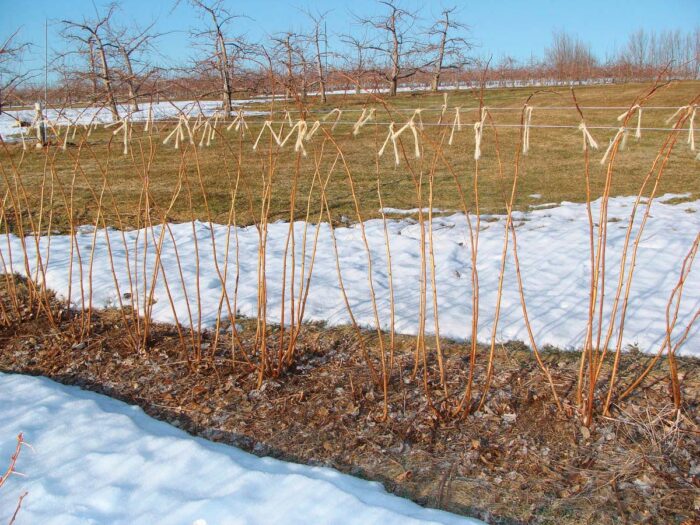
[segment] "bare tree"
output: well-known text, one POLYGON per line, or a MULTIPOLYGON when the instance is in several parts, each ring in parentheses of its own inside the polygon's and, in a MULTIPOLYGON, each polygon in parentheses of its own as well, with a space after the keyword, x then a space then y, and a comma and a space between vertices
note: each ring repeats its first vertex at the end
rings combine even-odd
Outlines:
POLYGON ((25 80, 29 77, 30 73, 21 71, 20 66, 20 59, 22 54, 29 46, 29 44, 16 42, 16 38, 19 32, 19 29, 2 42, 0 46, 0 113, 1 115, 4 101, 11 97, 15 89, 25 80))
POLYGON ((552 44, 545 51, 546 60, 556 76, 559 80, 565 80, 570 82, 581 81, 585 78, 589 78, 597 62, 589 46, 579 39, 565 32, 561 31, 553 34, 552 44))
POLYGON ((349 34, 344 34, 340 36, 340 40, 350 48, 354 52, 343 54, 342 56, 345 66, 346 73, 354 80, 356 94, 360 94, 364 79, 370 71, 372 62, 368 39, 366 33, 361 37, 349 34))
POLYGON ((301 92, 302 98, 306 100, 308 85, 308 72, 309 64, 305 47, 308 40, 300 34, 289 31, 273 37, 277 60, 284 70, 283 83, 286 97, 289 98, 301 92))
POLYGON ((266 46, 262 44, 253 46, 253 56, 252 61, 266 73, 270 94, 274 95, 276 91, 275 88, 277 84, 274 63, 274 56, 266 46))
POLYGON ((692 50, 691 52, 693 59, 694 64, 693 79, 700 79, 700 26, 697 26, 694 31, 689 37, 689 46, 692 50))
POLYGON ((300 81, 300 85, 302 100, 306 101, 308 93, 309 82, 308 84, 310 63, 308 59, 305 39, 299 38, 297 41, 297 45, 294 49, 295 56, 297 61, 299 71, 298 76, 300 81))
POLYGON ((111 70, 108 59, 107 49, 109 45, 108 36, 108 29, 110 20, 116 9, 116 4, 111 4, 105 15, 101 16, 97 10, 95 19, 84 18, 81 22, 68 20, 62 20, 64 27, 62 34, 67 40, 76 42, 85 46, 90 50, 90 56, 93 57, 93 49, 100 66, 95 68, 94 76, 101 80, 104 90, 104 95, 114 120, 119 120, 119 114, 116 101, 111 70))
POLYGON ((139 112, 138 98, 141 87, 156 70, 147 64, 143 64, 141 60, 144 54, 152 44, 152 41, 162 35, 151 33, 155 22, 142 30, 131 31, 125 28, 116 29, 110 27, 110 34, 112 43, 122 64, 123 70, 119 72, 121 79, 127 87, 129 100, 132 112, 139 112))
POLYGON ((427 35, 429 39, 438 38, 436 42, 429 47, 429 51, 436 53, 434 61, 431 82, 431 91, 435 92, 439 90, 441 75, 445 69, 456 69, 462 67, 466 61, 464 52, 470 49, 471 45, 463 36, 453 35, 454 32, 464 31, 468 29, 466 25, 454 19, 456 7, 442 9, 441 16, 428 31, 427 35))
POLYGON ((623 71, 626 80, 645 80, 655 78, 660 72, 665 71, 668 78, 681 78, 690 79, 697 78, 700 71, 700 28, 696 28, 693 32, 683 34, 679 31, 663 31, 659 33, 652 31, 637 30, 628 36, 627 44, 614 60, 616 66, 623 71))
POLYGON ((327 45, 327 35, 325 31, 325 25, 322 33, 322 27, 325 23, 325 18, 328 12, 320 13, 315 15, 310 12, 306 12, 313 24, 310 39, 313 48, 316 71, 318 79, 317 81, 322 102, 325 103, 327 101, 326 90, 326 72, 324 64, 327 54, 327 50, 321 51, 321 41, 322 35, 327 45))
POLYGON ((282 82, 285 90, 285 97, 290 98, 295 90, 294 83, 294 54, 292 42, 293 33, 288 32, 273 38, 274 45, 274 52, 277 57, 277 61, 280 63, 284 70, 284 81, 282 82))
POLYGON ((92 93, 93 99, 96 99, 98 95, 98 81, 97 64, 97 60, 94 45, 94 39, 90 38, 88 40, 88 47, 89 75, 92 87, 92 93))
POLYGON ((195 38, 206 38, 211 44, 214 52, 208 57, 221 80, 221 94, 223 109, 226 115, 230 115, 232 108, 232 97, 233 93, 232 74, 233 66, 228 48, 233 47, 242 50, 243 44, 241 39, 229 40, 224 36, 226 27, 236 16, 231 14, 225 7, 222 0, 207 1, 201 0, 190 0, 191 4, 202 12, 203 17, 208 19, 210 28, 204 31, 195 33, 195 38))
POLYGON ((399 80, 411 77, 421 68, 411 64, 411 60, 415 58, 422 50, 418 40, 410 35, 414 32, 414 27, 417 21, 417 14, 399 7, 398 0, 379 0, 387 9, 386 14, 370 18, 361 18, 357 17, 360 23, 378 32, 377 39, 367 47, 376 51, 385 61, 385 78, 389 85, 389 92, 391 96, 396 96, 399 80))
POLYGON ((623 55, 628 61, 630 66, 636 72, 641 73, 647 65, 649 50, 649 35, 642 29, 640 29, 629 35, 626 53, 623 55))
POLYGON ((516 59, 507 55, 503 55, 500 59, 494 69, 498 77, 499 85, 502 87, 512 86, 514 82, 518 64, 516 59))

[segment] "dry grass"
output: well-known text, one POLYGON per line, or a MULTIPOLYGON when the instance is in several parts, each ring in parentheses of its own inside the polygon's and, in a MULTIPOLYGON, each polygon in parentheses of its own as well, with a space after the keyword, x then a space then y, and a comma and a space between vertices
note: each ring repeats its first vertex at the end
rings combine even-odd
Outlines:
MULTIPOLYGON (((168 206, 181 166, 194 180, 195 154, 191 148, 178 150, 161 142, 176 124, 162 124, 153 138, 143 132, 143 125, 135 124, 131 156, 122 156, 120 136, 112 136, 112 130, 96 130, 82 146, 78 136, 65 153, 58 148, 24 153, 18 144, 1 148, 0 157, 7 172, 12 162, 19 167, 29 198, 29 209, 38 209, 41 185, 47 172, 53 172, 55 179, 68 187, 75 176, 73 194, 76 224, 90 223, 97 209, 96 199, 105 169, 125 226, 139 225, 136 209, 143 187, 143 176, 148 173, 149 187, 156 208, 168 206)), ((236 211, 239 224, 252 224, 259 220, 265 175, 274 161, 274 182, 270 199, 270 221, 290 217, 290 190, 297 166, 292 144, 288 144, 274 160, 267 153, 266 135, 258 152, 251 150, 263 118, 249 118, 250 132, 242 142, 235 131, 223 132, 210 147, 199 148, 196 154, 213 220, 225 224, 229 215, 232 191, 240 165, 241 194, 236 211)), ((526 157, 513 209, 526 210, 529 205, 563 201, 584 202, 586 198, 580 132, 576 129, 550 129, 532 128, 530 154, 526 157)), ((387 126, 369 123, 363 127, 358 137, 352 137, 350 124, 338 124, 333 135, 341 146, 352 172, 363 218, 378 217, 376 153, 386 136, 387 126)), ((620 153, 610 195, 634 195, 667 133, 646 130, 638 143, 631 136, 625 151, 620 153)), ((507 169, 503 179, 499 176, 493 130, 486 126, 479 171, 480 208, 484 212, 505 213, 504 195, 510 188, 512 173, 507 169)), ((415 208, 416 192, 405 162, 396 168, 390 151, 379 160, 381 191, 385 207, 415 208)), ((663 178, 658 193, 689 193, 691 199, 700 195, 700 180, 693 154, 685 144, 677 146, 666 170, 674 175, 663 178)), ((521 107, 532 91, 528 89, 486 90, 483 103, 490 109, 495 124, 518 124, 521 107), (511 111, 496 111, 500 107, 517 108, 511 111)), ((577 87, 577 97, 581 106, 629 106, 636 96, 649 86, 636 85, 577 87)), ((576 110, 537 110, 538 106, 573 106, 567 89, 537 93, 529 103, 534 106, 533 124, 579 124, 576 110)), ((469 124, 455 135, 454 145, 445 147, 445 159, 457 168, 463 187, 472 187, 474 134, 469 124)), ((327 197, 332 217, 338 221, 343 215, 355 221, 354 205, 343 172, 336 171, 327 187, 327 197)), ((686 104, 700 91, 700 82, 681 82, 662 88, 646 105, 677 107, 686 104)), ((434 201, 442 210, 462 209, 452 177, 441 162, 434 174, 434 201)), ((395 121, 400 125, 410 114, 398 110, 441 107, 442 97, 422 93, 401 96, 390 102, 395 121)), ((438 143, 451 129, 426 126, 424 133, 422 160, 413 160, 410 140, 406 143, 407 155, 415 172, 428 172, 432 149, 430 142, 438 143)), ((606 170, 597 163, 615 130, 590 130, 602 148, 592 156, 591 194, 594 199, 602 194, 606 170)), ((307 147, 310 155, 299 159, 297 185, 300 195, 306 195, 313 181, 314 154, 319 154, 323 135, 319 132, 307 147)), ((337 106, 347 109, 359 109, 368 104, 379 108, 376 119, 385 123, 391 119, 372 96, 332 97, 326 107, 308 107, 318 112, 337 106)), ((511 166, 520 141, 520 129, 497 128, 503 166, 511 166)), ((589 126, 618 126, 616 118, 623 110, 583 110, 589 126)), ((674 110, 648 110, 643 113, 643 127, 668 127, 665 121, 674 110)), ((478 102, 473 93, 450 94, 448 106, 476 107, 478 102)), ((190 220, 188 203, 183 197, 175 203, 169 217, 173 221, 190 220)), ((192 195, 195 218, 206 219, 203 194, 195 189, 192 195)), ((321 172, 325 172, 336 158, 327 148, 321 162, 321 172)), ((57 213, 53 227, 64 232, 69 225, 64 214, 57 213)), ((476 121, 478 110, 461 111, 464 124, 476 121)), ((424 123, 437 122, 440 112, 423 112, 424 123)), ((345 112, 340 120, 354 122, 360 114, 345 112)), ((107 224, 117 224, 115 214, 105 209, 107 224)), ((305 201, 297 200, 297 216, 304 213, 305 201)), ((451 123, 454 115, 448 110, 444 121, 451 123)), ((309 122, 325 113, 309 115, 309 122)), ((466 203, 473 205, 469 191, 466 203)))

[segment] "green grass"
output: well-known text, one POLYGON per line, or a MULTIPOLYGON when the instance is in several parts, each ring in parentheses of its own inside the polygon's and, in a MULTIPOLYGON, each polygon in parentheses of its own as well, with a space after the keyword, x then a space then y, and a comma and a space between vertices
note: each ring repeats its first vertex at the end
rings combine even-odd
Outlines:
MULTIPOLYGON (((21 145, 13 144, 0 148, 3 195, 9 181, 17 198, 20 181, 27 199, 21 202, 23 214, 30 210, 37 221, 44 181, 44 229, 47 225, 49 208, 53 210, 52 229, 65 231, 69 224, 67 212, 71 198, 75 225, 94 222, 104 173, 108 183, 103 214, 106 224, 119 225, 117 209, 123 226, 133 227, 142 224, 145 209, 144 178, 147 173, 152 220, 159 220, 168 206, 181 173, 184 186, 167 217, 171 221, 206 220, 205 196, 214 222, 227 222, 230 213, 232 190, 239 175, 239 190, 235 207, 237 224, 252 224, 260 219, 265 179, 272 177, 269 220, 290 219, 290 191, 296 184, 295 218, 304 218, 308 193, 314 178, 314 158, 319 158, 321 176, 326 177, 337 156, 336 146, 319 131, 307 145, 307 158, 293 153, 293 137, 281 151, 271 147, 267 134, 256 152, 251 149, 264 117, 248 118, 250 132, 243 140, 232 130, 217 137, 211 147, 176 149, 161 142, 175 124, 162 122, 154 135, 143 134, 143 124, 134 126, 131 156, 122 156, 121 136, 113 136, 110 130, 97 130, 88 138, 77 140, 64 153, 57 144, 47 149, 22 151, 21 145), (53 183, 53 204, 48 202, 53 183), (204 191, 199 188, 199 173, 204 191)), ((413 143, 409 132, 402 136, 411 170, 404 159, 395 167, 391 146, 379 160, 376 153, 386 137, 387 126, 369 123, 353 138, 350 124, 339 124, 331 135, 343 153, 354 182, 362 219, 379 216, 378 180, 385 207, 412 208, 419 206, 413 174, 424 181, 422 206, 428 206, 428 176, 434 172, 433 207, 459 211, 462 207, 454 178, 440 156, 435 164, 437 144, 444 142, 444 158, 453 168, 471 211, 476 207, 473 189, 475 173, 473 124, 479 113, 474 109, 462 111, 463 128, 448 147, 449 127, 425 126, 422 159, 413 159, 413 143)), ((526 210, 529 205, 565 201, 583 202, 586 198, 581 132, 575 128, 531 129, 530 153, 522 159, 516 209, 526 210)), ((480 211, 490 213, 505 212, 504 196, 509 192, 521 130, 513 128, 497 128, 501 169, 496 154, 494 129, 487 126, 483 139, 478 178, 480 211)), ((645 130, 638 142, 630 135, 626 149, 617 156, 611 195, 635 195, 668 133, 645 130)), ((680 136, 658 187, 658 193, 689 193, 692 200, 700 196, 699 162, 688 148, 686 130, 680 136)), ((537 109, 546 106, 564 107, 573 105, 569 89, 538 91, 529 102, 535 107, 532 124, 579 124, 578 114, 572 109, 537 109)), ((630 84, 576 88, 580 106, 630 106, 638 95, 649 89, 649 85, 630 84)), ((519 124, 521 111, 496 111, 500 107, 522 107, 535 88, 486 90, 483 101, 497 124, 519 124)), ((339 161, 331 173, 326 193, 332 217, 358 219, 346 174, 339 161)), ((387 122, 392 119, 374 96, 331 96, 327 105, 315 105, 309 99, 309 123, 334 107, 357 110, 368 104, 378 108, 376 121, 387 122)), ((394 111, 441 107, 442 95, 416 92, 387 100, 397 125, 401 125, 411 113, 394 111)), ((700 93, 700 82, 676 82, 658 91, 647 106, 682 106, 700 93)), ((590 156, 591 196, 598 197, 603 190, 605 168, 598 163, 615 130, 590 130, 602 148, 590 156)), ((588 126, 617 126, 620 110, 584 110, 588 126)), ((668 127, 664 122, 675 110, 647 110, 643 114, 643 127, 668 127)), ((450 93, 448 105, 474 108, 479 102, 472 92, 450 93)), ((317 217, 320 202, 317 182, 312 195, 311 217, 317 217)), ((423 112, 424 123, 437 122, 439 112, 423 112)), ((345 112, 341 121, 355 121, 360 113, 345 112)), ((4 208, 13 228, 12 203, 8 200, 4 208)), ((451 124, 454 112, 449 109, 444 119, 451 124)), ((250 109, 267 109, 262 103, 250 109)), ((636 125, 636 115, 629 124, 636 125)))

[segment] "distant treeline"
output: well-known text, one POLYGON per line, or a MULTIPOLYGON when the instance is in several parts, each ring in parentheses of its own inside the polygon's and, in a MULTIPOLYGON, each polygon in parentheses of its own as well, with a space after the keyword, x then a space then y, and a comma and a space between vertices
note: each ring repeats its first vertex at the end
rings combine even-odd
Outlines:
MULTIPOLYGON (((55 79, 47 91, 50 104, 102 103, 118 117, 121 104, 138 111, 140 102, 160 98, 219 98, 225 112, 231 112, 233 98, 275 94, 289 98, 319 96, 323 101, 330 92, 383 89, 393 96, 402 86, 434 90, 478 86, 485 82, 488 87, 603 83, 676 79, 700 79, 700 27, 686 34, 680 31, 647 32, 641 29, 629 35, 626 44, 612 56, 600 57, 593 54, 590 44, 567 32, 555 32, 541 57, 522 62, 507 56, 486 58, 487 50, 473 48, 467 22, 457 8, 446 8, 431 21, 401 7, 397 0, 382 2, 384 13, 373 17, 357 16, 349 34, 328 33, 325 13, 307 13, 307 30, 273 35, 266 42, 251 42, 244 37, 246 20, 233 15, 222 1, 188 0, 201 15, 200 28, 191 35, 199 56, 190 63, 166 68, 158 65, 168 56, 153 25, 141 28, 118 24, 118 2, 92 18, 60 21, 66 51, 51 57, 51 78, 55 79)), ((0 49, 0 106, 25 104, 44 99, 43 73, 21 70, 23 54, 33 51, 14 34, 6 38, 0 49)))

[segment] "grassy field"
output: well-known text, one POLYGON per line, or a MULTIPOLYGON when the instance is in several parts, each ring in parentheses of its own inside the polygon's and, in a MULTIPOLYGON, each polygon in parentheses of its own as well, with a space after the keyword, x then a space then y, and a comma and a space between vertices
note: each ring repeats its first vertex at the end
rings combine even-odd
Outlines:
MULTIPOLYGON (((463 210, 457 181, 464 190, 464 201, 471 212, 476 209, 473 123, 478 119, 478 95, 471 92, 450 93, 444 123, 453 124, 455 107, 460 105, 463 128, 455 134, 453 146, 447 143, 452 126, 431 126, 439 120, 443 96, 418 92, 383 101, 371 95, 333 96, 325 106, 315 106, 309 98, 307 121, 311 123, 336 106, 345 110, 335 130, 331 132, 332 116, 306 145, 307 157, 294 153, 294 137, 280 150, 265 133, 257 152, 252 147, 265 117, 248 117, 250 131, 244 138, 219 126, 220 133, 210 147, 162 145, 163 140, 176 124, 164 121, 154 133, 144 133, 142 123, 134 126, 129 156, 122 155, 121 135, 114 136, 111 129, 94 131, 88 138, 81 128, 65 152, 56 144, 42 150, 23 150, 20 144, 4 145, 0 150, 3 192, 8 183, 23 192, 21 207, 38 215, 43 194, 45 221, 51 209, 53 231, 66 231, 72 211, 74 225, 94 222, 99 198, 105 179, 104 223, 132 227, 142 224, 146 204, 144 188, 147 180, 150 212, 160 219, 170 204, 181 180, 182 186, 166 217, 173 221, 208 218, 225 224, 229 218, 236 181, 235 222, 248 225, 260 220, 266 184, 270 183, 269 220, 290 219, 292 193, 295 197, 294 218, 304 218, 311 188, 311 219, 317 217, 320 200, 318 178, 313 185, 316 164, 322 178, 330 177, 325 193, 333 220, 355 221, 379 216, 379 188, 384 207, 409 208, 429 206, 429 178, 433 179, 433 207, 448 210, 463 210), (421 135, 422 158, 415 159, 410 129, 400 137, 407 154, 396 167, 391 143, 382 158, 376 156, 385 138, 390 120, 401 126, 416 108, 424 108, 421 118, 426 125, 421 135), (353 137, 352 126, 364 106, 377 107, 377 117, 353 137), (360 213, 358 217, 343 160, 351 174, 360 213), (422 197, 418 196, 418 183, 422 183, 422 197)), ((478 202, 481 213, 505 212, 504 197, 510 190, 516 152, 520 149, 521 129, 490 126, 520 123, 522 107, 532 93, 533 125, 571 125, 575 128, 531 128, 529 155, 521 156, 520 179, 514 207, 524 210, 533 204, 586 201, 582 134, 576 127, 580 121, 568 89, 542 90, 520 88, 485 91, 484 104, 490 111, 482 141, 482 157, 478 164, 478 202)), ((648 130, 636 141, 631 133, 625 149, 617 157, 610 195, 635 195, 669 132, 648 130)), ((687 193, 692 200, 700 195, 698 164, 687 144, 687 123, 666 166, 658 192, 687 193)), ((619 109, 583 109, 586 121, 601 149, 591 152, 590 173, 592 198, 601 195, 606 169, 599 162, 616 129, 593 129, 597 126, 618 126, 619 109)), ((576 88, 576 96, 581 106, 628 107, 652 86, 633 84, 576 88)), ((700 91, 700 82, 676 82, 660 88, 644 105, 676 107, 688 104, 700 91)), ((664 122, 676 109, 645 109, 641 127, 670 127, 664 122)), ((279 101, 275 107, 274 120, 283 120, 279 101)), ((4 205, 12 227, 11 201, 4 205)), ((258 110, 270 109, 268 103, 249 107, 258 110)), ((636 127, 636 113, 627 126, 636 127)), ((290 107, 294 117, 300 112, 290 107)))

